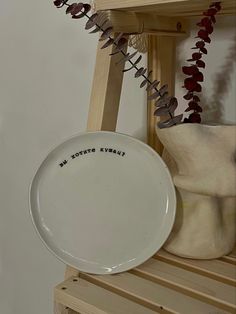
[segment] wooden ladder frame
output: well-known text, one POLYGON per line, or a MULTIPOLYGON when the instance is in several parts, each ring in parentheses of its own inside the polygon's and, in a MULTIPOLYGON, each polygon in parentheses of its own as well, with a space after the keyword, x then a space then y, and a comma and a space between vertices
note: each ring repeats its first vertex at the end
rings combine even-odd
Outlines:
MULTIPOLYGON (((170 94, 174 95, 175 75, 176 36, 186 36, 188 23, 182 18, 156 17, 155 15, 135 14, 116 11, 109 11, 108 14, 113 26, 115 32, 124 32, 135 33, 140 31, 148 33, 148 51, 147 55, 148 63, 148 70, 152 70, 152 78, 160 81, 160 85, 168 84, 170 94)), ((121 92, 122 88, 124 63, 115 64, 120 60, 120 54, 110 55, 115 47, 111 46, 101 50, 102 42, 98 42, 95 67, 90 102, 87 125, 87 131, 99 131, 103 130, 110 131, 115 131, 117 122, 121 92)), ((154 116, 155 105, 154 107, 154 101, 148 101, 147 114, 147 143, 161 155, 163 147, 156 134, 155 127, 158 118, 154 116)), ((70 277, 79 275, 79 271, 67 265, 65 273, 65 280, 70 277)), ((55 309, 55 313, 67 313, 69 314, 76 313, 68 308, 68 313, 61 309, 55 309)), ((123 50, 127 51, 127 45, 123 50)))
MULTIPOLYGON (((149 0, 149 6, 141 0, 128 1, 124 0, 118 1, 99 0, 97 3, 97 10, 106 10, 112 23, 115 32, 136 33, 144 32, 148 34, 148 70, 153 70, 152 79, 158 79, 161 85, 168 84, 169 94, 174 95, 175 77, 175 69, 176 37, 185 36, 188 32, 188 23, 184 17, 198 15, 205 7, 205 3, 202 1, 193 5, 191 1, 183 0, 163 2, 165 1, 149 0), (144 10, 139 10, 140 6, 143 6, 144 10), (156 13, 153 12, 154 8, 156 8, 156 13)), ((113 47, 111 46, 105 49, 100 49, 102 45, 100 41, 98 44, 95 69, 90 101, 87 127, 87 131, 98 131, 102 130, 111 131, 115 131, 117 122, 123 78, 123 64, 115 64, 120 58, 119 54, 110 57, 113 47)), ((156 258, 171 265, 175 265, 202 275, 225 282, 231 278, 226 278, 222 275, 208 270, 209 265, 199 264, 198 261, 192 263, 173 256, 161 252, 156 258)), ((158 120, 154 115, 155 106, 153 101, 149 101, 147 109, 147 143, 161 155, 163 148, 155 132, 155 126, 158 120)), ((65 273, 65 280, 72 281, 77 281, 77 279, 72 279, 83 275, 77 270, 67 265, 65 273)), ((55 314, 80 314, 73 310, 61 305, 55 303, 55 314)), ((64 295, 59 298, 57 294, 64 286, 64 282, 55 288, 55 294, 57 301, 68 305, 73 304, 73 300, 68 301, 64 295)), ((224 3, 224 14, 235 14, 235 5, 232 9, 231 1, 229 0, 224 3)), ((235 264, 235 252, 234 255, 220 258, 226 263, 230 263, 235 264)), ((183 289, 183 287, 173 285, 174 289, 183 289)), ((205 299, 205 295, 201 294, 201 298, 205 299)), ((208 304, 216 300, 208 300, 208 304)), ((226 284, 232 284, 230 281, 226 284)), ((207 296, 208 299, 212 297, 207 296)), ((79 308, 74 306, 75 309, 79 308)))
MULTIPOLYGON (((96 61, 93 81, 90 102, 87 126, 87 131, 98 131, 102 130, 111 131, 115 131, 117 122, 119 107, 123 78, 123 64, 116 65, 116 61, 120 59, 119 53, 118 55, 110 56, 114 48, 111 46, 105 49, 101 49, 101 42, 98 42, 96 61)), ((153 70, 153 78, 160 80, 161 84, 168 84, 170 93, 174 94, 175 70, 175 36, 163 36, 159 37, 155 35, 149 35, 148 42, 148 68, 153 70)), ((156 135, 155 130, 156 118, 153 114, 154 110, 154 102, 148 102, 148 109, 147 119, 148 131, 148 144, 155 149, 158 153, 162 153, 162 146, 156 135)), ((79 275, 79 271, 67 265, 65 273, 65 279, 79 275)), ((65 309, 56 305, 55 313, 66 313, 65 309)), ((69 314, 77 313, 72 310, 68 309, 67 312, 69 314)))

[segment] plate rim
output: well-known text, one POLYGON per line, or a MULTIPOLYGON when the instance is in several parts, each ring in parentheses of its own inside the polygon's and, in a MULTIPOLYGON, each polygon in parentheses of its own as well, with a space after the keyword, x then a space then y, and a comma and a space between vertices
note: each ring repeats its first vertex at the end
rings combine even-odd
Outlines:
POLYGON ((55 145, 47 152, 45 157, 43 158, 34 172, 32 179, 31 177, 28 193, 29 212, 31 220, 35 230, 41 241, 47 249, 50 252, 61 262, 66 266, 69 266, 81 272, 98 275, 104 275, 115 274, 127 271, 134 268, 143 263, 149 259, 161 248, 168 238, 172 230, 175 221, 177 204, 177 199, 176 192, 172 177, 168 168, 166 164, 159 154, 148 144, 130 135, 124 133, 113 131, 97 130, 99 131, 82 131, 75 134, 69 137, 63 139, 60 143, 55 145), (139 262, 132 265, 128 269, 127 266, 124 270, 120 270, 121 267, 116 270, 108 271, 100 271, 94 272, 83 269, 79 269, 78 267, 67 261, 62 257, 57 254, 46 242, 37 227, 33 216, 33 212, 31 202, 31 196, 32 188, 34 181, 41 166, 48 157, 53 151, 61 146, 63 146, 66 142, 83 135, 92 134, 107 134, 118 135, 124 137, 129 138, 142 145, 156 156, 159 160, 165 169, 165 171, 170 180, 169 179, 172 192, 173 202, 173 213, 172 213, 166 239, 158 249, 149 256, 144 257, 146 258, 139 259, 139 262))

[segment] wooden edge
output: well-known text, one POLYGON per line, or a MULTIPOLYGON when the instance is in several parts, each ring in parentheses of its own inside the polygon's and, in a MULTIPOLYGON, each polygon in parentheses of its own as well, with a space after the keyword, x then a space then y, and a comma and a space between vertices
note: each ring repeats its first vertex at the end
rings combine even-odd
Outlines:
POLYGON ((131 273, 142 278, 149 280, 162 285, 166 287, 186 295, 215 306, 227 311, 235 311, 236 309, 236 305, 233 304, 219 299, 210 295, 203 293, 191 288, 183 286, 183 285, 175 283, 175 282, 165 279, 161 277, 142 270, 143 269, 136 268, 130 271, 130 273, 131 273))
MULTIPOLYGON (((117 121, 119 106, 123 77, 124 73, 121 71, 125 68, 123 63, 115 64, 120 60, 121 56, 119 53, 113 56, 110 56, 114 49, 113 45, 108 47, 105 49, 101 49, 101 46, 104 45, 104 42, 98 42, 96 61, 91 94, 90 100, 90 104, 88 116, 87 129, 89 131, 96 131, 100 130, 115 131, 117 121)), ((126 53, 127 46, 122 50, 126 53)))
MULTIPOLYGON (((176 41, 175 37, 160 36, 148 35, 148 71, 152 70, 152 80, 156 79, 160 81, 159 86, 168 85, 168 89, 169 95, 174 96, 175 92, 175 63, 176 41)), ((155 100, 153 101, 148 101, 147 104, 147 132, 148 144, 154 149, 161 155, 163 150, 163 146, 157 136, 156 131, 156 123, 161 120, 154 115, 155 110, 157 109, 155 105, 155 100)), ((165 116, 164 119, 166 120, 169 118, 165 116)))
POLYGON ((99 286, 107 290, 115 293, 123 297, 139 304, 149 309, 157 312, 158 314, 161 310, 161 313, 166 314, 176 314, 178 313, 166 307, 164 309, 161 305, 151 301, 145 298, 138 296, 134 293, 122 288, 118 288, 115 284, 108 283, 103 281, 101 276, 95 277, 92 275, 81 273, 81 277, 89 282, 99 286))
MULTIPOLYGON (((165 12, 168 16, 170 12, 176 11, 176 14, 180 15, 185 16, 186 11, 190 13, 194 12, 196 14, 201 15, 203 11, 207 9, 210 4, 206 1, 179 0, 145 0, 146 1, 140 0, 119 0, 121 1, 113 0, 96 0, 95 6, 97 10, 125 10, 138 12, 142 11, 143 12, 165 12)), ((225 13, 226 10, 230 15, 235 14, 236 10, 236 5, 235 1, 225 0, 223 3, 223 8, 219 13, 220 15, 225 13)))
POLYGON ((228 263, 229 263, 233 265, 236 265, 236 257, 226 256, 224 256, 219 259, 225 262, 228 263))
POLYGON ((157 313, 139 304, 121 296, 117 293, 113 293, 110 289, 105 289, 99 284, 97 285, 86 280, 82 278, 75 277, 71 277, 63 282, 56 286, 54 290, 56 302, 60 302, 65 304, 72 309, 78 311, 82 314, 96 314, 100 313, 99 311, 111 314, 111 313, 138 314, 154 314, 157 313))
POLYGON ((78 277, 79 275, 79 271, 75 268, 72 267, 68 265, 67 264, 65 274, 64 276, 65 280, 71 277, 76 276, 78 277))
POLYGON ((205 269, 202 267, 198 265, 193 265, 189 263, 188 263, 187 259, 179 259, 174 256, 164 254, 163 256, 162 252, 158 252, 158 254, 154 255, 153 258, 157 259, 170 264, 199 274, 213 279, 232 286, 236 286, 236 280, 233 278, 225 276, 216 272, 205 269))
POLYGON ((132 12, 124 11, 106 11, 106 12, 115 32, 122 32, 131 34, 140 33, 146 33, 159 35, 174 36, 187 36, 189 27, 188 26, 189 22, 187 19, 176 17, 172 17, 172 18, 155 14, 136 13, 132 12))
POLYGON ((54 297, 55 301, 66 306, 70 307, 69 311, 75 311, 75 313, 80 313, 99 314, 109 314, 88 303, 74 296, 69 293, 66 293, 66 290, 62 290, 61 284, 54 288, 54 297))

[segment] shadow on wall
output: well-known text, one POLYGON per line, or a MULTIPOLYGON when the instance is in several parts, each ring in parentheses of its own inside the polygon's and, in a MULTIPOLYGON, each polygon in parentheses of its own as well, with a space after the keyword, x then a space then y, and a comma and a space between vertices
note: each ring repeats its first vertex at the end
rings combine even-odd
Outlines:
POLYGON ((225 61, 218 71, 214 77, 213 86, 213 93, 211 99, 207 101, 204 99, 204 95, 202 95, 202 104, 208 103, 208 105, 205 105, 203 109, 202 118, 203 122, 208 123, 214 122, 215 123, 223 123, 224 107, 224 101, 227 94, 231 86, 233 69, 234 63, 236 63, 236 35, 232 38, 232 42, 225 57, 225 61))

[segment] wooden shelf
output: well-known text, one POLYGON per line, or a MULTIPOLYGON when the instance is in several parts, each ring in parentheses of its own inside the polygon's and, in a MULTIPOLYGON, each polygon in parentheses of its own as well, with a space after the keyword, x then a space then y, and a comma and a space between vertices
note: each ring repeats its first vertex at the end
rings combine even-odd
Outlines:
MULTIPOLYGON (((236 313, 236 251, 218 260, 204 261, 185 259, 161 251, 142 265, 130 271, 115 275, 98 276, 81 273, 68 266, 65 275, 66 280, 54 288, 56 307, 60 304, 58 314, 152 314, 156 313, 175 314, 211 314, 236 313)), ((168 84, 170 94, 174 95, 175 59, 176 36, 186 36, 188 32, 188 21, 184 17, 200 15, 206 9, 212 1, 194 0, 96 0, 96 10, 107 10, 115 32, 136 33, 148 32, 148 70, 153 70, 152 79, 156 79, 161 82, 161 85, 168 84)), ((99 41, 98 46, 88 119, 87 130, 91 131, 104 130, 115 131, 119 108, 119 104, 123 75, 122 71, 125 66, 120 63, 116 66, 120 56, 116 55, 110 56, 114 48, 111 46, 106 49, 100 49, 103 43, 99 41)), ((158 152, 162 153, 162 146, 156 135, 155 127, 157 120, 153 113, 155 109, 154 101, 150 101, 148 107, 147 119, 148 131, 148 144, 158 152)), ((236 0, 226 0, 221 2, 223 7, 221 14, 236 14, 236 0)))
MULTIPOLYGON (((154 12, 159 15, 170 16, 196 16, 201 15, 202 12, 207 9, 211 1, 205 0, 144 0, 146 1, 140 0, 96 0, 96 10, 126 10, 136 12, 154 12)), ((224 14, 231 15, 236 14, 236 0, 222 0, 222 9, 219 14, 224 14)))
POLYGON ((73 310, 82 314, 109 314, 143 314, 166 313, 197 314, 222 313, 236 313, 236 296, 235 292, 236 280, 236 257, 234 252, 228 257, 210 261, 202 261, 179 258, 164 251, 160 252, 142 265, 130 271, 124 273, 113 275, 98 276, 80 273, 79 277, 73 276, 58 285, 55 289, 55 298, 56 302, 61 303, 73 310))

